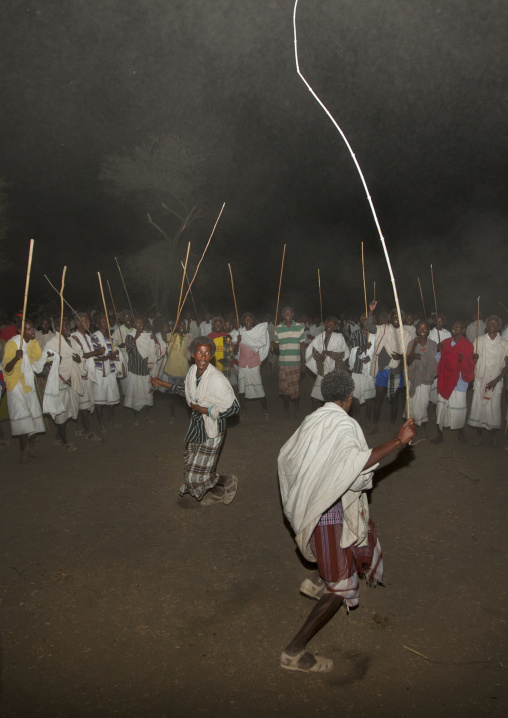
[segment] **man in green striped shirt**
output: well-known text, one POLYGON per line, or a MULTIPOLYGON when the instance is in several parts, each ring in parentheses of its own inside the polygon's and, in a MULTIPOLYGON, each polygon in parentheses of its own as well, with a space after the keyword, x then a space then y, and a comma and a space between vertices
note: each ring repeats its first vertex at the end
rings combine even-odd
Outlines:
POLYGON ((293 402, 295 409, 295 416, 299 417, 299 381, 305 370, 305 331, 301 324, 296 323, 293 318, 294 314, 292 307, 283 307, 282 312, 283 322, 276 327, 273 344, 278 346, 279 354, 279 394, 283 397, 285 418, 289 418, 289 401, 293 402))

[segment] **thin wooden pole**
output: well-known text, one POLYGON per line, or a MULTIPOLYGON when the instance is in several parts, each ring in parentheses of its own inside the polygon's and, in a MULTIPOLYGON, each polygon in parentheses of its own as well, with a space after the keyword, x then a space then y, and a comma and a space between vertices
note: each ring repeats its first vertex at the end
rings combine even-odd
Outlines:
POLYGON ((111 343, 111 349, 113 353, 113 344, 111 332, 110 327, 109 318, 107 310, 103 288, 100 272, 97 272, 99 281, 101 294, 103 302, 104 310, 107 324, 108 328, 108 332, 111 343))
POLYGON ((62 280, 60 294, 60 316, 59 339, 59 344, 58 349, 59 357, 61 354, 61 339, 62 335, 63 315, 64 300, 63 299, 63 292, 65 284, 66 266, 64 266, 62 276, 62 280))
POLYGON ((418 276, 418 281, 421 297, 424 315, 423 319, 426 320, 427 314, 426 316, 426 311, 424 302, 422 289, 420 279, 418 276))
POLYGON ((131 313, 132 319, 134 322, 135 317, 128 293, 127 290, 123 276, 117 257, 115 257, 115 259, 120 275, 121 279, 124 289, 128 302, 131 313))
MULTIPOLYGON (((66 299, 64 297, 63 301, 69 308, 74 315, 77 320, 78 320, 85 330, 85 332, 91 333, 89 331, 78 315, 77 313, 66 299)), ((43 276, 45 277, 49 284, 52 288, 58 295, 60 294, 58 290, 51 282, 45 273, 43 276)))
POLYGON ((367 317, 368 313, 368 306, 367 302, 366 283, 365 275, 364 254, 364 246, 362 241, 361 246, 362 265, 363 283, 364 292, 365 308, 365 314, 367 317))
POLYGON ((477 320, 476 341, 476 348, 475 353, 478 354, 478 345, 479 331, 480 311, 480 297, 479 295, 477 302, 477 320))
POLYGON ((30 278, 32 261, 34 244, 34 239, 30 239, 28 263, 26 276, 23 309, 21 329, 20 349, 23 350, 24 332, 28 293, 30 278))
MULTIPOLYGON (((195 302, 192 291, 190 288, 190 283, 189 279, 188 274, 186 271, 185 273, 187 281, 187 284, 190 290, 190 294, 194 309, 196 320, 197 323, 198 321, 198 316, 195 302)), ((181 267, 185 269, 183 261, 181 261, 181 267)))
POLYGON ((119 330, 121 342, 122 345, 124 342, 120 324, 115 305, 110 285, 109 280, 107 280, 107 283, 110 296, 112 303, 113 308, 116 322, 119 330))
POLYGON ((401 313, 399 300, 391 263, 386 245, 371 196, 361 168, 354 152, 344 133, 330 112, 312 88, 301 72, 299 66, 297 36, 296 23, 296 15, 298 0, 295 0, 293 17, 295 60, 297 73, 304 83, 309 91, 330 119, 341 136, 349 151, 361 179, 372 214, 384 252, 392 284, 397 312, 399 317, 399 326, 403 360, 404 373, 406 385, 406 394, 407 416, 409 420, 410 414, 409 387, 404 331, 401 319, 401 313))
POLYGON ((374 302, 376 299, 376 283, 374 280, 373 289, 373 296, 374 302))
POLYGON ((190 249, 191 244, 189 241, 188 245, 185 263, 183 270, 182 280, 178 306, 177 313, 178 317, 180 315, 182 307, 182 303, 181 302, 182 298, 185 279, 188 260, 190 249))
POLYGON ((282 281, 284 262, 286 248, 286 244, 284 244, 283 251, 281 268, 279 284, 277 301, 275 317, 275 328, 277 325, 278 312, 280 297, 281 285, 282 281))
POLYGON ((236 314, 238 331, 240 331, 239 318, 236 299, 234 284, 232 271, 231 266, 228 262, 229 271, 230 273, 231 283, 236 314))
POLYGON ((323 321, 322 300, 321 286, 320 277, 320 271, 318 267, 318 286, 319 290, 320 310, 320 314, 321 326, 322 330, 324 329, 323 325, 323 321))
POLYGON ((508 308, 501 302, 499 302, 499 303, 508 314, 508 308))
MULTIPOLYGON (((216 228, 223 212, 225 205, 225 201, 222 206, 218 216, 216 220, 211 233, 195 271, 186 294, 181 305, 184 306, 185 302, 197 275, 200 266, 203 260, 216 228)), ((176 319, 172 332, 168 341, 168 346, 169 348, 169 343, 174 335, 180 316, 181 310, 176 319)))
POLYGON ((436 322, 436 326, 438 337, 438 343, 440 343, 440 334, 438 326, 438 315, 437 302, 435 288, 434 282, 433 269, 432 264, 430 265, 432 282, 432 283, 435 304, 436 322))

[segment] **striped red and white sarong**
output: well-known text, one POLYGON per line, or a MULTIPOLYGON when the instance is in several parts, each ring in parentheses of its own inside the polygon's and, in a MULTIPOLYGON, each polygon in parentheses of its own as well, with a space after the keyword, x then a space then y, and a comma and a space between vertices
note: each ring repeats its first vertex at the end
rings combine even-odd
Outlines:
POLYGON ((366 546, 360 547, 354 545, 345 549, 340 547, 340 542, 342 531, 342 524, 318 525, 314 531, 310 543, 311 549, 316 559, 320 576, 325 582, 325 593, 333 593, 340 596, 348 609, 359 605, 359 585, 358 574, 363 575, 368 585, 382 584, 383 572, 383 557, 373 521, 369 519, 368 542, 366 546))

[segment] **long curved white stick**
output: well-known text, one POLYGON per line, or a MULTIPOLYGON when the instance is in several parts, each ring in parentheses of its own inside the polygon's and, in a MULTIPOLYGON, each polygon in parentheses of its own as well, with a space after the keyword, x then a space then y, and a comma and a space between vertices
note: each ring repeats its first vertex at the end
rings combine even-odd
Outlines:
POLYGON ((363 184, 383 249, 387 263, 393 289, 397 312, 398 313, 401 342, 406 390, 407 419, 410 417, 409 394, 407 364, 406 351, 404 341, 404 334, 402 317, 399 302, 395 281, 390 260, 384 239, 378 219, 364 176, 354 153, 344 133, 330 112, 312 88, 300 71, 298 55, 296 21, 296 13, 299 0, 295 0, 293 15, 294 41, 295 49, 295 59, 297 72, 309 91, 328 116, 337 130, 340 134, 348 149, 354 162, 363 184))

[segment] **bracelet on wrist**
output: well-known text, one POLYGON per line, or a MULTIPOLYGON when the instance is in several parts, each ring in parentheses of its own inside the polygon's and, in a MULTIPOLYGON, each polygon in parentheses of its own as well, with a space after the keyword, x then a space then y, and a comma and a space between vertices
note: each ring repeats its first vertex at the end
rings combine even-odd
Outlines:
POLYGON ((404 446, 403 442, 401 440, 398 436, 395 436, 394 439, 398 440, 400 443, 400 448, 403 448, 404 446))

